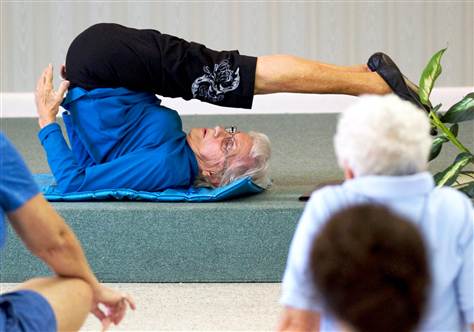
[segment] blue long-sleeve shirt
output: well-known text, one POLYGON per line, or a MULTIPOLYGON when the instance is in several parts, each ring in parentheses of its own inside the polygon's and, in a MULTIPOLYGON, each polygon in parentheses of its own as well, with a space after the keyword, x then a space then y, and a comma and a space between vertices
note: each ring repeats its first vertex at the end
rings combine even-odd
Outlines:
POLYGON ((198 171, 197 161, 193 152, 186 141, 186 135, 183 131, 181 120, 177 112, 160 105, 160 100, 149 92, 136 92, 123 88, 102 88, 89 91, 79 88, 75 88, 69 91, 62 105, 67 111, 63 115, 71 146, 67 145, 58 124, 54 123, 44 127, 39 133, 39 138, 45 150, 50 167, 60 190, 66 192, 124 188, 149 191, 159 191, 169 188, 189 187, 193 183, 198 171))

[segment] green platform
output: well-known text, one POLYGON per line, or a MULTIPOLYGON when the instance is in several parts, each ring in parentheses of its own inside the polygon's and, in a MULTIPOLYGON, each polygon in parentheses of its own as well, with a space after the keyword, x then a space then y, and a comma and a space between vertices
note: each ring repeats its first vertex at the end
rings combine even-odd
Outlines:
MULTIPOLYGON (((184 128, 220 125, 236 125, 242 130, 258 130, 268 134, 273 143, 272 176, 274 183, 273 189, 263 194, 222 203, 148 203, 126 202, 74 203, 54 203, 53 205, 72 227, 82 243, 92 267, 102 281, 111 282, 274 282, 281 280, 290 241, 297 221, 305 205, 297 200, 299 195, 310 190, 318 183, 341 178, 342 174, 338 169, 332 148, 332 136, 335 130, 337 114, 309 114, 305 115, 237 115, 215 116, 183 116, 184 128)), ((33 172, 49 172, 43 152, 36 138, 37 127, 35 119, 1 119, 1 126, 23 155, 33 172)), ((34 276, 47 273, 47 269, 29 253, 11 232, 1 259, 1 282, 18 282, 34 276)), ((454 157, 456 151, 447 149, 431 167, 435 171, 445 167, 454 157)), ((461 139, 474 145, 473 133, 474 127, 472 123, 461 128, 461 139)))

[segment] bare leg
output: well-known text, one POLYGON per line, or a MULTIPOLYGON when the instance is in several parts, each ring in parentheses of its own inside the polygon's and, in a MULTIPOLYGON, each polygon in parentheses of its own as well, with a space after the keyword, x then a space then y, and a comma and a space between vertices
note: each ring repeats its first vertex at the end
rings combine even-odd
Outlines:
POLYGON ((371 72, 371 71, 366 64, 363 64, 351 66, 342 66, 331 64, 319 62, 318 61, 319 65, 320 65, 329 69, 337 70, 341 71, 350 72, 371 72))
POLYGON ((345 67, 327 64, 287 55, 272 55, 266 56, 258 57, 257 61, 255 87, 255 94, 263 94, 281 92, 314 93, 325 94, 346 94, 350 95, 373 94, 386 94, 392 91, 382 78, 376 73, 369 71, 365 65, 350 67, 345 67))
POLYGON ((58 331, 78 331, 84 322, 91 309, 92 303, 92 291, 89 285, 81 279, 69 278, 50 277, 48 278, 35 278, 19 285, 17 289, 26 289, 36 291, 46 298, 52 307, 56 318, 58 331))

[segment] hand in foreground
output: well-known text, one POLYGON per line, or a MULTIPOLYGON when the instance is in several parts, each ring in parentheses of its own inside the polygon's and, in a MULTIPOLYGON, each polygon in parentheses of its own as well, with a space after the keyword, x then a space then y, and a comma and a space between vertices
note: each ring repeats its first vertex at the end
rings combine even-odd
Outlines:
POLYGON ((55 92, 53 85, 53 68, 50 63, 44 70, 37 82, 35 95, 35 99, 38 116, 38 122, 40 127, 42 128, 51 123, 55 122, 59 107, 64 97, 64 95, 69 85, 69 81, 62 81, 59 89, 55 92))
POLYGON ((93 306, 91 312, 102 322, 102 331, 106 331, 113 322, 114 326, 119 324, 125 315, 128 305, 134 311, 136 307, 134 301, 130 296, 104 286, 100 284, 95 292, 93 306))

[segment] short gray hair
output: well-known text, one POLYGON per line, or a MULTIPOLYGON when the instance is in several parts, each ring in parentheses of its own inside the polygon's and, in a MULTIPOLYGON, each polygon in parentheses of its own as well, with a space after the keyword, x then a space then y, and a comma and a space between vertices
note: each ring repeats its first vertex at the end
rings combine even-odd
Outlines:
MULTIPOLYGON (((271 181, 268 174, 269 166, 269 161, 271 157, 271 144, 267 135, 257 132, 251 131, 247 134, 252 138, 253 142, 252 147, 248 155, 235 160, 223 170, 219 186, 224 186, 238 179, 246 177, 251 177, 254 183, 267 190, 271 185, 271 181)), ((214 187, 207 178, 201 175, 199 175, 195 182, 194 186, 201 186, 214 187)))
POLYGON ((356 176, 373 175, 383 175, 392 176, 413 174, 426 170, 432 138, 429 133, 430 129, 430 124, 426 113, 407 101, 402 100, 398 97, 392 94, 384 96, 362 96, 359 101, 341 114, 334 139, 335 149, 339 164, 342 168, 346 164, 350 167, 356 176))

